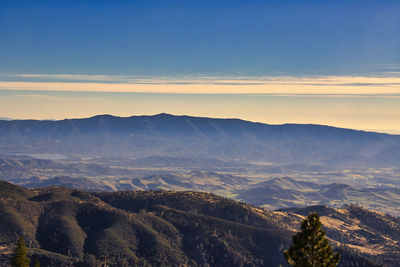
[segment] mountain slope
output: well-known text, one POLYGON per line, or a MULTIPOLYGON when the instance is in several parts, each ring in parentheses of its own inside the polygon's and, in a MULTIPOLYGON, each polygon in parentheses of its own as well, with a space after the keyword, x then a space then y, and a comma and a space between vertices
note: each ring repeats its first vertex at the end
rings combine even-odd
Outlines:
MULTIPOLYGON (((110 266, 145 266, 149 264, 157 266, 176 266, 185 264, 189 266, 271 266, 286 265, 282 252, 290 243, 291 237, 298 228, 303 215, 301 211, 283 212, 271 212, 211 194, 195 192, 147 191, 130 191, 107 193, 93 193, 57 187, 27 190, 4 182, 0 184, 0 237, 3 250, 11 251, 14 243, 21 234, 25 239, 32 257, 39 257, 43 266, 96 266, 106 254, 110 266), (10 191, 14 194, 3 194, 10 191)), ((386 260, 387 265, 393 267, 399 257, 399 253, 395 246, 390 246, 387 240, 399 241, 399 221, 390 217, 378 217, 363 209, 360 213, 349 212, 343 220, 348 224, 357 223, 358 226, 369 227, 365 233, 361 230, 357 233, 358 239, 350 241, 351 232, 341 231, 340 226, 328 235, 338 247, 344 257, 340 266, 374 266, 371 261, 380 260, 382 256, 390 255, 392 260, 386 260), (351 242, 362 242, 368 246, 374 242, 384 247, 381 254, 362 253, 350 246, 351 242), (368 231, 377 229, 371 218, 385 218, 379 221, 381 229, 379 233, 371 238, 368 231), (387 239, 383 240, 381 234, 386 225, 391 225, 390 232, 385 234, 387 239)), ((9 260, 9 254, 4 253, 0 258, 3 262, 9 260)), ((337 212, 332 215, 323 215, 330 219, 335 219, 337 212)))
POLYGON ((44 121, 26 120, 0 121, 0 147, 3 153, 54 153, 72 156, 92 155, 134 157, 163 156, 213 158, 229 160, 264 161, 279 163, 321 163, 330 165, 351 166, 355 164, 366 166, 393 166, 400 162, 400 136, 359 131, 318 125, 298 125, 294 124, 272 125, 251 122, 235 119, 218 119, 161 114, 153 116, 137 116, 123 118, 106 115, 101 115, 85 119, 69 119, 58 121, 44 121))
POLYGON ((371 255, 375 255, 375 259, 384 266, 393 264, 393 260, 400 251, 399 247, 400 229, 400 219, 392 216, 377 212, 370 211, 356 206, 349 206, 339 209, 334 209, 323 206, 312 206, 303 208, 294 208, 279 210, 305 216, 312 212, 317 212, 321 215, 321 220, 328 237, 333 244, 340 244, 371 255))

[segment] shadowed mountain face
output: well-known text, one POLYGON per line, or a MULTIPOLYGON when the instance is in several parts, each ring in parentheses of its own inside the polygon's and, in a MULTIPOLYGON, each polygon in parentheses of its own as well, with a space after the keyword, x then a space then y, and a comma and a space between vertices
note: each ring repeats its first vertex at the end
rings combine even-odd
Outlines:
POLYGON ((44 121, 26 120, 0 121, 0 150, 6 154, 39 154, 50 153, 71 156, 100 156, 137 157, 162 156, 212 158, 228 160, 258 161, 289 164, 293 163, 318 164, 337 166, 394 166, 400 162, 400 136, 359 131, 316 125, 297 125, 293 124, 277 125, 270 125, 233 119, 216 119, 161 114, 153 116, 142 116, 122 118, 105 115, 84 119, 73 119, 57 121, 44 121))
POLYGON ((97 266, 105 254, 111 266, 209 266, 287 266, 283 257, 283 250, 289 246, 293 234, 308 211, 318 210, 333 246, 343 254, 340 266, 376 266, 373 262, 395 266, 400 255, 397 243, 400 239, 400 225, 397 218, 354 207, 337 210, 323 207, 310 207, 309 210, 297 209, 286 211, 272 212, 211 194, 198 192, 147 191, 130 191, 106 193, 94 193, 57 187, 34 189, 26 189, 0 181, 0 242, 3 253, 0 257, 0 264, 9 261, 13 245, 19 236, 23 236, 29 248, 30 257, 39 257, 42 266, 97 266))

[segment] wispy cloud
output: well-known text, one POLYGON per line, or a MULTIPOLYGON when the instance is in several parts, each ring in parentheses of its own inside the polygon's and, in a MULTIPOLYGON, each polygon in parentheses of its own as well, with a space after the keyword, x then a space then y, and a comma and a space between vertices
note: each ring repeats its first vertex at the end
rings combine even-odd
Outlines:
POLYGON ((241 76, 195 76, 173 77, 144 77, 113 75, 85 75, 63 74, 19 74, 7 75, 7 79, 0 80, 0 90, 28 90, 88 92, 130 92, 153 93, 200 94, 292 94, 337 95, 400 95, 400 75, 391 75, 363 76, 310 76, 304 77, 282 76, 267 76, 257 77, 241 76))

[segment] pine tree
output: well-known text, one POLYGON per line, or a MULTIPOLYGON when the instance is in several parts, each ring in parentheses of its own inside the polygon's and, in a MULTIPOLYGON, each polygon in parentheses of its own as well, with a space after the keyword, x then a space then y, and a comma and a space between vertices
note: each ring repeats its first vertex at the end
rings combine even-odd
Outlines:
POLYGON ((320 221, 318 213, 311 213, 302 223, 300 232, 293 236, 293 244, 288 250, 284 251, 284 256, 289 264, 295 267, 333 267, 337 266, 340 260, 340 253, 333 253, 332 249, 326 237, 326 232, 321 229, 322 225, 320 221))
POLYGON ((29 267, 30 261, 30 259, 26 256, 27 254, 27 249, 24 241, 22 237, 20 237, 17 243, 12 261, 12 267, 29 267))

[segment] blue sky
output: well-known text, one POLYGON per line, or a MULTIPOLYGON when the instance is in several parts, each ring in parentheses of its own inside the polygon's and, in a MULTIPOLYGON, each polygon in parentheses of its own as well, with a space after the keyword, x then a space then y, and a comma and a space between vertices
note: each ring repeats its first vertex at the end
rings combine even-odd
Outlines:
POLYGON ((89 116, 106 113, 123 116, 161 113, 159 112, 216 117, 234 117, 268 123, 318 123, 350 128, 400 133, 400 1, 338 0, 326 1, 322 0, 230 1, 151 1, 91 0, 45 1, 1 0, 0 5, 0 117, 47 119, 58 119, 89 116))
POLYGON ((358 74, 399 70, 400 60, 400 1, 351 1, 289 1, 285 0, 269 1, 151 1, 93 1, 89 0, 75 1, 14 1, 2 0, 0 4, 0 72, 35 73, 176 75, 190 74, 251 75, 358 74))

